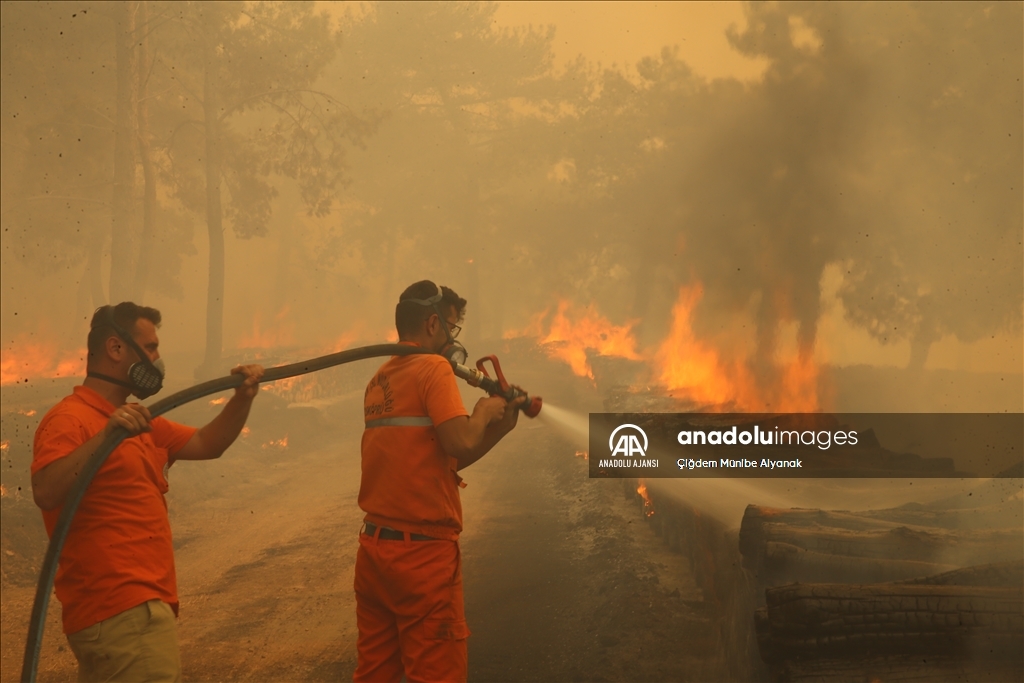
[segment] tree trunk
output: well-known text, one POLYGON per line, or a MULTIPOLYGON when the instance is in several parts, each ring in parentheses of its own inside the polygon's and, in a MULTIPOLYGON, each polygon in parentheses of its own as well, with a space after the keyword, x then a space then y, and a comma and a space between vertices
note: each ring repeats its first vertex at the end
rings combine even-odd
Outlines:
POLYGON ((117 70, 117 91, 112 209, 110 295, 111 302, 116 303, 133 298, 138 239, 135 216, 135 188, 136 160, 135 155, 137 128, 136 103, 138 76, 138 56, 135 49, 137 2, 119 2, 115 7, 115 35, 117 70))
POLYGON ((223 345, 223 325, 225 250, 222 220, 221 187, 222 178, 221 129, 217 101, 215 44, 212 35, 206 34, 205 51, 203 98, 206 140, 206 207, 209 242, 209 275, 206 322, 207 326, 206 347, 203 365, 196 372, 201 377, 211 377, 217 372, 223 345))
POLYGON ((739 543, 745 567, 756 570, 767 583, 792 582, 844 582, 857 583, 902 580, 930 575, 980 562, 1023 561, 1019 529, 970 529, 929 527, 909 525, 847 513, 812 510, 780 510, 748 506, 741 524, 739 543))
POLYGON ((969 658, 973 652, 984 651, 988 658, 1018 654, 1024 631, 1021 608, 1022 602, 1020 587, 943 586, 895 584, 854 585, 831 584, 794 584, 765 590, 767 605, 755 617, 762 654, 767 662, 787 657, 812 659, 826 657, 854 658, 868 654, 958 655, 969 658), (986 646, 982 651, 970 647, 971 641, 983 642, 986 646))
POLYGON ((154 225, 156 205, 156 184, 154 168, 152 163, 148 124, 148 78, 150 66, 148 55, 148 1, 142 0, 139 4, 138 18, 136 22, 136 27, 140 35, 138 42, 138 75, 137 121, 138 133, 137 138, 138 152, 144 175, 143 211, 142 230, 134 283, 134 294, 136 302, 141 303, 145 297, 148 284, 155 227, 154 225))

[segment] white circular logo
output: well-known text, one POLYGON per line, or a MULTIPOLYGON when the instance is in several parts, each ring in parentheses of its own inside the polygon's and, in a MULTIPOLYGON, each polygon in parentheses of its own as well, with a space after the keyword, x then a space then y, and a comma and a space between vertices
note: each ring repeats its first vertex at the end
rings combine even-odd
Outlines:
POLYGON ((647 434, 639 427, 632 424, 624 424, 617 427, 611 434, 609 440, 609 447, 612 456, 619 455, 630 457, 637 455, 644 458, 649 444, 647 434), (635 430, 643 440, 642 447, 638 438, 637 434, 626 432, 622 433, 616 441, 616 436, 621 431, 627 429, 635 430))

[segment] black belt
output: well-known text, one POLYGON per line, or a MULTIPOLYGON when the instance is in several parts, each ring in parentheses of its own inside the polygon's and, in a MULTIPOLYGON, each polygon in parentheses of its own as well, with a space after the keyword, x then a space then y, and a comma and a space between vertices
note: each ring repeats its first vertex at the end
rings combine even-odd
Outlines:
MULTIPOLYGON (((405 540, 406 536, 406 532, 404 532, 386 527, 381 527, 377 537, 381 540, 405 540)), ((409 540, 414 541, 433 541, 438 539, 418 533, 408 533, 409 540)), ((377 526, 368 522, 364 524, 364 529, 363 533, 370 536, 374 536, 377 531, 377 526)))

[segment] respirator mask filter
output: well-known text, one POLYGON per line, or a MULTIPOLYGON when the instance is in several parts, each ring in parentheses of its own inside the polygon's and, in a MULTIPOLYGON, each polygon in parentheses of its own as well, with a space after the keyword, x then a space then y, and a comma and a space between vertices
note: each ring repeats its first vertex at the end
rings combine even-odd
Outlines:
POLYGON ((130 389, 132 394, 141 400, 145 399, 159 392, 162 388, 166 372, 162 358, 152 362, 149 357, 128 332, 115 322, 111 313, 108 323, 118 337, 133 349, 140 361, 131 365, 128 371, 128 383, 101 373, 88 372, 87 376, 92 377, 130 389))
POLYGON ((159 392, 162 388, 166 370, 163 360, 150 361, 144 353, 143 360, 134 364, 129 368, 128 375, 133 395, 143 400, 159 392))

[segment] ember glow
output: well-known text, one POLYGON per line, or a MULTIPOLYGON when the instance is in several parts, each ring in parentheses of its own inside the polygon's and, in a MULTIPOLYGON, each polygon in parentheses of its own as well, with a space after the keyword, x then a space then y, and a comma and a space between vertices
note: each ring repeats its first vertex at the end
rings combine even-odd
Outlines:
POLYGON ((228 400, 227 397, 218 397, 220 398, 213 399, 209 401, 209 406, 216 406, 225 404, 228 400))
POLYGON ((296 402, 307 402, 319 397, 321 392, 320 385, 321 378, 317 372, 283 379, 274 382, 263 386, 262 388, 269 391, 291 403, 296 402))
POLYGON ((652 501, 648 493, 644 480, 640 479, 637 492, 644 500, 644 507, 643 511, 645 516, 648 517, 653 516, 655 512, 652 501))
POLYGON ((248 426, 244 426, 241 431, 241 435, 243 438, 248 437, 251 431, 249 427, 248 426))
POLYGON ((529 326, 523 332, 506 334, 506 338, 520 336, 535 336, 540 338, 539 343, 550 357, 567 362, 576 375, 593 379, 594 375, 587 357, 588 350, 602 356, 617 357, 635 360, 641 360, 632 330, 637 321, 632 321, 620 326, 614 325, 591 306, 581 310, 575 307, 568 300, 561 300, 549 323, 545 324, 548 309, 534 317, 529 326))
POLYGON ((30 417, 35 415, 37 411, 33 409, 25 410, 20 408, 17 412, 22 415, 30 417))
POLYGON ((41 343, 36 341, 15 340, 4 351, 0 360, 0 384, 5 385, 26 382, 33 379, 67 377, 84 375, 86 362, 87 350, 83 348, 70 352, 59 350, 56 344, 41 343))
POLYGON ((277 440, 273 440, 262 444, 262 448, 266 449, 271 448, 286 449, 288 446, 288 436, 286 435, 281 439, 277 440))

